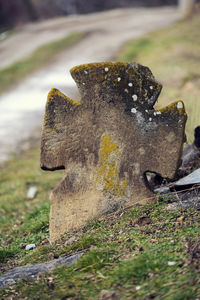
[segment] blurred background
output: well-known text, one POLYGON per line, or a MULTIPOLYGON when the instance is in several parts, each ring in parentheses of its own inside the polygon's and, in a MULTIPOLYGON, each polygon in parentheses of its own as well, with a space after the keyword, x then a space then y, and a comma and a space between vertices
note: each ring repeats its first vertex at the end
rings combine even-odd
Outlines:
POLYGON ((1 0, 0 3, 0 27, 11 27, 25 22, 32 21, 40 20, 50 18, 58 16, 63 16, 75 14, 88 14, 94 12, 98 12, 116 8, 135 7, 152 7, 161 6, 176 5, 178 0, 100 0, 89 0, 85 1, 79 0, 56 0, 58 1, 50 0, 11 0, 7 1, 1 0))

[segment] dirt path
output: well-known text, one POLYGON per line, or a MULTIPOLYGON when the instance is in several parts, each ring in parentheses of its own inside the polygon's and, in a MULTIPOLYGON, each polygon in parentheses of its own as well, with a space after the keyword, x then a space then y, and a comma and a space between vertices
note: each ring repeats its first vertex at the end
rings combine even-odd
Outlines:
POLYGON ((11 151, 15 152, 20 146, 24 146, 23 141, 30 138, 34 129, 41 126, 45 103, 47 94, 50 88, 55 87, 59 89, 67 95, 73 97, 78 97, 75 85, 69 74, 69 69, 74 65, 96 61, 103 61, 110 60, 119 49, 122 44, 131 39, 141 36, 147 32, 168 26, 178 19, 178 14, 174 8, 158 8, 156 9, 119 9, 107 12, 83 16, 74 16, 46 21, 40 23, 27 25, 15 34, 0 44, 0 68, 7 66, 16 61, 28 55, 38 47, 46 43, 62 37, 74 31, 89 31, 90 33, 86 38, 57 57, 51 65, 31 75, 12 91, 1 96, 0 107, 0 162, 5 161, 11 151))

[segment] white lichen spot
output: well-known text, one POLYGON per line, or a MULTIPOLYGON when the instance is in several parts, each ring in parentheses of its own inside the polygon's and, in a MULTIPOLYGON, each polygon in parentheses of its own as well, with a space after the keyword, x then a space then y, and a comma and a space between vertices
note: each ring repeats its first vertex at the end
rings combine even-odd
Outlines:
POLYGON ((135 114, 138 125, 139 127, 140 125, 140 129, 143 134, 146 134, 146 131, 153 130, 155 130, 158 126, 157 122, 153 122, 152 118, 150 118, 150 122, 147 122, 145 116, 144 118, 144 113, 142 113, 138 110, 136 114, 135 114))
POLYGON ((153 88, 153 86, 150 86, 151 91, 153 88))
POLYGON ((121 80, 121 78, 119 76, 118 79, 117 79, 119 83, 121 80))
POLYGON ((87 70, 86 70, 84 70, 84 74, 86 74, 87 76, 88 72, 87 70))
POLYGON ((83 82, 83 85, 85 85, 85 82, 83 82))
POLYGON ((148 110, 146 108, 145 112, 148 113, 148 110))
POLYGON ((134 85, 132 83, 128 83, 128 86, 131 87, 134 85))
POLYGON ((183 107, 183 103, 182 102, 178 102, 177 104, 177 108, 180 109, 184 108, 183 107))
POLYGON ((109 68, 107 67, 105 67, 105 72, 108 72, 109 70, 109 68))
POLYGON ((132 108, 131 111, 132 113, 136 113, 137 112, 136 108, 132 108))
POLYGON ((137 101, 138 97, 135 93, 134 95, 132 95, 133 100, 136 101, 137 101))
POLYGON ((152 120, 152 118, 149 118, 150 123, 152 120))

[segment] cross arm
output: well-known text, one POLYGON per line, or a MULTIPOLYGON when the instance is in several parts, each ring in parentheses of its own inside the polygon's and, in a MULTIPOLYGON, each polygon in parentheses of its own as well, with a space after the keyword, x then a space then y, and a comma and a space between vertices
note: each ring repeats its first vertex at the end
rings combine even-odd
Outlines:
POLYGON ((66 96, 57 89, 51 89, 48 95, 43 124, 41 140, 41 154, 40 158, 41 168, 45 170, 49 170, 53 171, 59 169, 65 169, 66 154, 66 144, 73 144, 73 134, 66 136, 66 128, 71 125, 73 117, 76 113, 77 109, 81 106, 81 102, 76 101, 66 96))

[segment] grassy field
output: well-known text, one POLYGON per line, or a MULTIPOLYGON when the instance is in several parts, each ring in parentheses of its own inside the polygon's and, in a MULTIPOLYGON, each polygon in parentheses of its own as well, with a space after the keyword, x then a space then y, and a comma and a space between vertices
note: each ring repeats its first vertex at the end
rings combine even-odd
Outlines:
MULTIPOLYGON (((49 216, 49 191, 58 184, 63 175, 63 171, 47 172, 40 170, 39 163, 39 143, 35 148, 28 151, 22 155, 14 158, 5 165, 0 167, 0 274, 16 266, 45 261, 65 255, 70 255, 79 251, 84 251, 84 256, 71 268, 62 267, 48 274, 40 274, 36 279, 24 280, 13 286, 0 290, 0 299, 98 299, 103 290, 107 290, 108 297, 100 299, 132 299, 183 300, 198 299, 200 295, 200 269, 199 265, 200 255, 200 218, 199 211, 191 210, 170 211, 165 208, 170 199, 159 198, 157 203, 153 205, 147 205, 120 211, 90 222, 77 231, 71 231, 54 245, 50 245, 48 228, 49 216), (27 200, 27 191, 30 186, 36 186, 39 191, 33 200, 27 200), (36 248, 32 251, 26 251, 25 246, 30 243, 36 243, 36 248)), ((193 128, 198 121, 199 104, 197 99, 199 77, 200 51, 200 37, 198 33, 200 22, 197 18, 184 23, 180 23, 167 30, 163 30, 146 36, 127 45, 120 54, 120 60, 129 61, 135 60, 150 67, 155 75, 165 86, 160 105, 182 98, 186 104, 189 117, 188 134, 192 135, 193 128)))
POLYGON ((152 71, 157 80, 163 84, 163 90, 160 96, 157 107, 161 107, 175 101, 180 99, 184 101, 188 115, 186 130, 189 142, 192 142, 193 138, 193 130, 195 126, 200 125, 200 103, 199 99, 200 91, 200 36, 199 32, 200 28, 200 15, 185 22, 179 22, 177 25, 167 29, 151 33, 137 40, 132 41, 123 47, 117 58, 120 61, 135 61, 149 67, 152 71))
POLYGON ((43 67, 53 59, 56 55, 80 40, 80 39, 84 37, 85 33, 79 33, 77 32, 57 41, 49 43, 39 48, 31 55, 25 59, 15 63, 9 67, 4 69, 0 70, 0 94, 6 91, 13 86, 23 79, 32 72, 37 70, 43 67))
POLYGON ((185 211, 166 211, 166 200, 160 199, 156 205, 139 206, 126 211, 120 211, 100 219, 88 223, 78 231, 70 232, 54 245, 50 245, 48 240, 49 234, 48 230, 49 204, 48 196, 50 191, 59 181, 62 176, 62 172, 44 172, 39 169, 39 152, 37 148, 29 151, 21 157, 14 160, 1 169, 1 176, 0 189, 1 193, 0 204, 1 222, 0 251, 1 273, 15 266, 45 261, 52 259, 56 256, 69 255, 83 250, 85 254, 75 266, 69 268, 63 267, 58 269, 50 274, 39 275, 36 280, 25 280, 14 286, 0 290, 0 299, 8 299, 11 295, 15 299, 51 299, 97 299, 102 290, 115 291, 116 297, 120 299, 160 299, 195 299, 200 291, 199 266, 199 257, 197 246, 200 241, 200 219, 199 212, 191 210, 185 211), (32 200, 27 199, 27 191, 29 186, 37 186, 38 192, 36 198, 32 200), (35 243, 37 247, 32 251, 26 251, 25 246, 30 243, 35 243), (173 267, 167 264, 174 262, 173 267))

